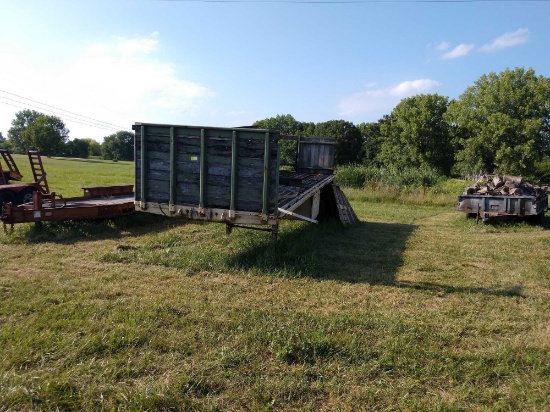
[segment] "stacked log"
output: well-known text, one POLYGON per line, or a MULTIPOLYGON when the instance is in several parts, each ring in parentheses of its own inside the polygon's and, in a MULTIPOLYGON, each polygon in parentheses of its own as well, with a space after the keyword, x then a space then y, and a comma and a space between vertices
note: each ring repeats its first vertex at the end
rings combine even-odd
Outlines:
POLYGON ((536 185, 523 181, 522 177, 505 175, 504 176, 496 175, 484 175, 475 183, 472 186, 466 187, 464 194, 469 195, 507 196, 532 196, 539 198, 548 193, 548 186, 542 186, 536 185))

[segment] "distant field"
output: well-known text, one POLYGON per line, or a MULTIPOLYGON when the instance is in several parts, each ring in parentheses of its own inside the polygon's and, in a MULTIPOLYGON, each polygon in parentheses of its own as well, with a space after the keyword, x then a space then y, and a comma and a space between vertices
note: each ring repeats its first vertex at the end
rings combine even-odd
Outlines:
MULTIPOLYGON (((46 224, 40 233, 31 225, 20 225, 11 236, 0 233, 0 410, 250 410, 255 411, 456 410, 550 410, 550 269, 550 223, 547 217, 544 227, 518 222, 479 226, 454 210, 454 195, 440 192, 402 199, 349 188, 345 191, 362 222, 354 227, 283 222, 278 242, 271 242, 267 234, 237 229, 228 237, 222 225, 169 220, 144 214, 111 222, 46 224)), ((45 159, 52 189, 68 195, 85 185, 133 183, 132 164, 45 159)))
MULTIPOLYGON (((134 184, 134 163, 124 161, 114 162, 110 160, 90 159, 52 158, 47 158, 45 155, 42 159, 47 176, 48 183, 51 190, 65 197, 73 197, 82 195, 82 187, 91 186, 134 184)), ((23 175, 23 182, 29 182, 33 181, 32 173, 29 164, 27 155, 13 155, 15 161, 23 175)))

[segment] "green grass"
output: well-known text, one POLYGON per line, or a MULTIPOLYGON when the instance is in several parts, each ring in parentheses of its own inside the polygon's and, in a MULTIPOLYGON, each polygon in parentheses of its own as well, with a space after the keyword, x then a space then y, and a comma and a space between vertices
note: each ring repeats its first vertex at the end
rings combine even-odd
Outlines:
MULTIPOLYGON (((49 158, 43 155, 42 159, 46 173, 50 190, 65 197, 74 197, 83 195, 82 187, 90 186, 119 185, 130 184, 134 184, 134 163, 123 161, 116 162, 98 159, 49 158)), ((33 177, 27 155, 13 155, 14 160, 18 166, 23 177, 22 182, 33 182, 33 177)))
MULTIPOLYGON (((547 257, 550 252, 550 221, 542 227, 520 222, 478 225, 454 210, 454 195, 434 193, 408 199, 367 191, 344 189, 362 222, 352 227, 283 222, 279 241, 271 243, 267 234, 237 229, 228 237, 223 225, 177 221, 144 214, 108 222, 48 223, 40 233, 30 225, 19 225, 11 235, 0 235, 0 410, 362 410, 550 410, 550 328, 548 323, 550 280, 547 257)), ((62 169, 75 162, 52 159, 62 169)), ((97 163, 101 170, 110 164, 97 163)))

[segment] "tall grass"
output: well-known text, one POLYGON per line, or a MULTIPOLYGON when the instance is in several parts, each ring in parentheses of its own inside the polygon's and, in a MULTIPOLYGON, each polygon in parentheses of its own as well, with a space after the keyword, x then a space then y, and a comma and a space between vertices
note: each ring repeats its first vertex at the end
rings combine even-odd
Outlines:
POLYGON ((436 206, 454 206, 457 197, 469 183, 468 181, 447 178, 434 169, 425 167, 400 169, 394 168, 378 168, 370 166, 350 165, 338 169, 336 175, 336 183, 347 188, 349 200, 377 202, 391 202, 403 204, 429 205, 436 206))
POLYGON ((363 188, 388 187, 392 188, 396 191, 400 191, 421 188, 426 188, 434 186, 440 180, 442 176, 436 169, 426 167, 414 168, 405 168, 401 169, 395 168, 379 168, 371 166, 353 165, 349 165, 338 168, 336 178, 337 182, 343 186, 354 188, 363 188))

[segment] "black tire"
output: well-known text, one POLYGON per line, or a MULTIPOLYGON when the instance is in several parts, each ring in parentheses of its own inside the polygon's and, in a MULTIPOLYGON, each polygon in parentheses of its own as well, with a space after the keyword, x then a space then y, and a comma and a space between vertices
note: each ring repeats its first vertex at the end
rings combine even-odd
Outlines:
POLYGON ((33 201, 33 193, 38 189, 30 187, 24 189, 17 194, 17 202, 18 206, 20 204, 29 203, 33 201))

